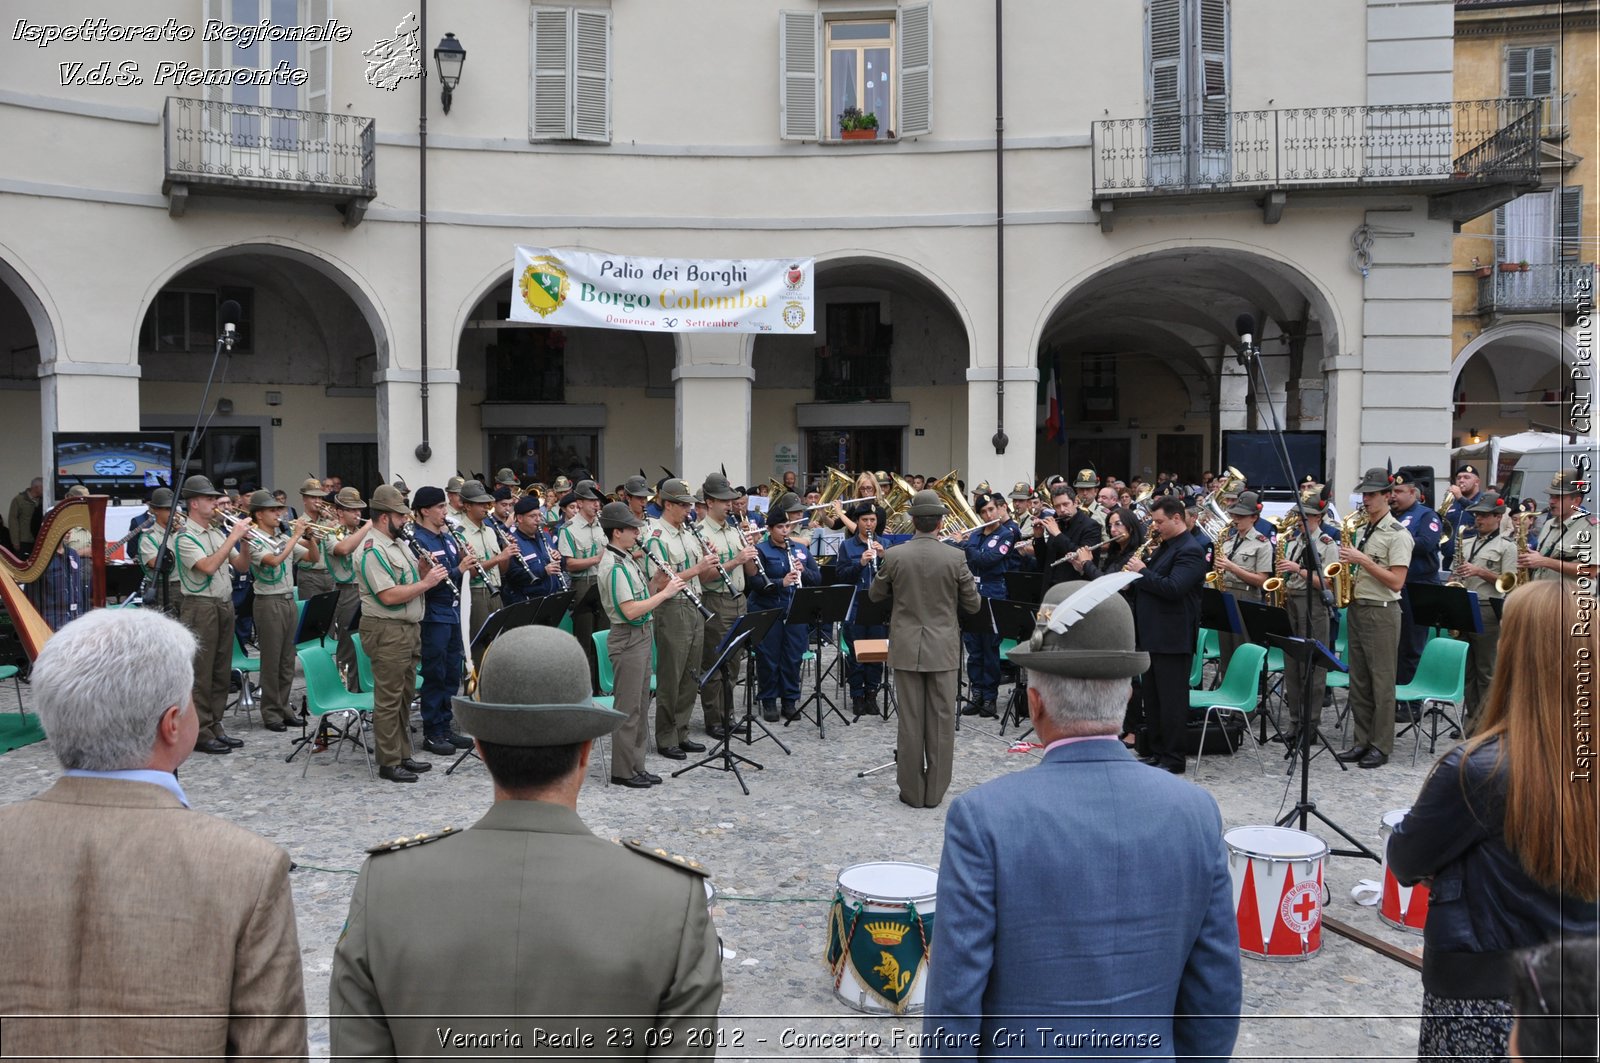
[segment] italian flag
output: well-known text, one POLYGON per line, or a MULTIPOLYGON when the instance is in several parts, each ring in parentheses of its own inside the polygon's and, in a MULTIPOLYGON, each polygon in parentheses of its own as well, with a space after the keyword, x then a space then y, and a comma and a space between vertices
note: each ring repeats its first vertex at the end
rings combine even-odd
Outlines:
POLYGON ((1044 424, 1046 439, 1052 442, 1065 443, 1065 427, 1060 392, 1059 355, 1051 354, 1045 397, 1046 415, 1044 424))

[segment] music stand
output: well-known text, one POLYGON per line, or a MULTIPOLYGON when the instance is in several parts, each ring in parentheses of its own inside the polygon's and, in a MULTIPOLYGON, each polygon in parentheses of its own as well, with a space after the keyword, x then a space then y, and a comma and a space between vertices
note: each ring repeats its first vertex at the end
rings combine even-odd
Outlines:
MULTIPOLYGON (((719 678, 720 674, 731 671, 738 654, 764 637, 781 615, 778 609, 740 615, 718 644, 716 661, 701 675, 698 686, 702 693, 707 683, 719 678)), ((736 726, 725 726, 723 735, 704 758, 671 773, 675 778, 697 768, 708 766, 733 774, 746 796, 750 793, 738 766, 741 762, 759 770, 764 770, 764 765, 731 750, 731 744, 736 731, 745 729, 748 744, 753 743, 749 729, 752 724, 759 727, 787 753, 788 749, 764 724, 751 713, 747 701, 746 718, 736 726)))
MULTIPOLYGON (((481 660, 494 640, 504 633, 513 629, 538 623, 541 612, 549 598, 562 596, 549 596, 529 599, 496 610, 488 616, 466 650, 468 659, 481 660)), ((475 747, 467 747, 443 773, 450 776, 469 757, 479 760, 475 747)))
POLYGON ((1245 630, 1236 599, 1231 592, 1219 591, 1210 587, 1201 587, 1201 609, 1199 626, 1233 634, 1242 634, 1245 630))
MULTIPOLYGON (((1315 668, 1348 673, 1348 667, 1335 653, 1318 640, 1272 632, 1265 635, 1266 644, 1280 648, 1286 661, 1295 660, 1303 668, 1302 713, 1306 718, 1301 721, 1301 731, 1314 730, 1317 739, 1332 756, 1335 751, 1320 727, 1310 728, 1311 707, 1306 700, 1311 696, 1310 687, 1315 668)), ((1301 753, 1300 746, 1309 747, 1310 738, 1308 734, 1296 739, 1295 747, 1287 750, 1285 756, 1290 762, 1288 774, 1292 774, 1301 753)), ((1334 758, 1341 771, 1349 771, 1349 765, 1334 758)), ((1319 723, 1322 706, 1319 702, 1317 709, 1319 723)), ((1310 756, 1307 751, 1307 765, 1310 756)))
MULTIPOLYGON (((1289 638, 1295 637, 1286 608, 1235 598, 1234 603, 1250 642, 1266 647, 1277 644, 1271 641, 1272 637, 1289 638)), ((1266 674, 1264 669, 1261 679, 1260 703, 1264 706, 1270 692, 1266 685, 1266 674)), ((1270 717, 1263 711, 1260 726, 1260 742, 1266 743, 1266 725, 1270 717)), ((1280 735, 1282 734, 1276 720, 1272 720, 1274 730, 1280 735)))
MULTIPOLYGON (((996 633, 1003 639, 1010 639, 1025 647, 1030 641, 1037 626, 1037 605, 1009 600, 992 600, 991 605, 996 633)), ((1008 719, 1015 719, 1019 725, 1028 720, 1026 693, 1027 687, 1026 670, 1019 667, 1013 690, 1000 717, 1000 734, 1004 735, 1008 719)), ((1033 730, 1031 725, 1018 737, 1024 737, 1033 730)))
MULTIPOLYGON (((1306 831, 1308 817, 1314 816, 1349 842, 1354 849, 1330 849, 1333 855, 1365 857, 1381 863, 1381 858, 1369 848, 1320 811, 1309 796, 1309 784, 1311 732, 1316 729, 1318 738, 1331 753, 1331 747, 1318 728, 1313 728, 1310 722, 1312 677, 1317 666, 1333 671, 1348 672, 1348 667, 1334 652, 1317 640, 1297 637, 1271 636, 1273 643, 1281 647, 1287 660, 1291 655, 1303 666, 1302 711, 1306 717, 1302 722, 1297 751, 1301 774, 1301 789, 1299 801, 1277 821, 1277 826, 1283 826, 1298 818, 1300 830, 1306 831)), ((1336 760, 1342 770, 1348 770, 1348 765, 1336 760)), ((1316 709, 1320 715, 1320 701, 1316 709)))
POLYGON ((539 608, 535 617, 531 622, 540 626, 558 626, 567 613, 572 609, 576 596, 575 592, 569 590, 530 599, 527 601, 539 603, 539 608))
MULTIPOLYGON (((846 717, 823 691, 822 642, 822 625, 840 623, 848 616, 855 589, 853 585, 798 587, 784 619, 787 624, 808 624, 811 633, 815 684, 813 692, 798 708, 799 714, 804 715, 806 706, 816 702, 817 714, 814 721, 819 729, 819 738, 825 738, 824 706, 848 726, 852 721, 846 717)), ((786 719, 785 727, 794 721, 786 719)))
MULTIPOLYGON (((863 627, 881 626, 887 629, 891 620, 893 605, 892 597, 887 596, 881 600, 873 600, 868 593, 863 592, 857 595, 854 603, 855 617, 850 623, 863 627)), ((897 702, 893 685, 893 670, 885 660, 883 664, 883 680, 881 688, 884 698, 881 719, 889 719, 897 710, 897 702)), ((852 657, 854 653, 854 646, 852 642, 852 657)))
POLYGON ((1041 603, 1046 588, 1045 584, 1046 576, 1043 572, 1012 571, 1004 573, 1004 579, 1006 590, 1006 600, 1037 607, 1041 603))
MULTIPOLYGON (((1413 622, 1417 625, 1457 633, 1482 634, 1482 621, 1477 594, 1462 587, 1420 584, 1408 588, 1411 595, 1413 622)), ((1430 754, 1435 753, 1441 717, 1450 724, 1453 738, 1459 736, 1463 726, 1435 701, 1429 701, 1423 715, 1397 732, 1397 738, 1430 722, 1430 754)))
POLYGON ((294 643, 297 647, 314 640, 320 643, 325 642, 334 621, 338 596, 338 591, 329 591, 306 599, 304 608, 300 613, 294 638, 294 643))
MULTIPOLYGON (((993 599, 981 597, 979 610, 969 613, 957 609, 958 631, 986 637, 997 633, 992 606, 993 599)), ((966 667, 958 667, 958 689, 956 703, 956 714, 955 731, 960 732, 962 713, 960 707, 964 701, 968 705, 972 704, 971 699, 961 693, 968 687, 966 667)))
POLYGON ((734 738, 742 731, 746 747, 754 744, 753 729, 749 726, 752 722, 761 727, 765 738, 771 738, 788 755, 793 755, 789 749, 757 716, 754 710, 754 696, 756 684, 757 664, 755 657, 755 647, 767 636, 773 625, 782 622, 783 613, 782 609, 766 609, 742 614, 724 637, 728 638, 741 624, 750 627, 751 635, 744 643, 747 656, 745 675, 745 711, 743 721, 729 728, 734 738))
POLYGON ((144 580, 143 566, 133 562, 127 563, 109 563, 105 566, 106 580, 106 594, 108 598, 115 597, 125 601, 141 589, 144 580))

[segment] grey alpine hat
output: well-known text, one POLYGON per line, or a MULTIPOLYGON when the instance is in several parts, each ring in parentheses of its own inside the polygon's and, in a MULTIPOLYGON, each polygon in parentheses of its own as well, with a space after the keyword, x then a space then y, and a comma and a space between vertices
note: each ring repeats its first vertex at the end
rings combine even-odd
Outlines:
POLYGON ((660 501, 669 501, 692 506, 696 500, 689 485, 682 479, 674 478, 665 481, 658 490, 657 496, 660 501))
POLYGON ((196 474, 188 477, 183 483, 181 490, 182 497, 186 498, 199 497, 223 497, 223 492, 216 489, 207 476, 196 474))
POLYGON ((1234 516, 1256 516, 1260 510, 1259 501, 1259 495, 1252 491, 1245 491, 1239 495, 1235 501, 1226 510, 1227 514, 1234 516))
POLYGON ((590 479, 585 479, 577 482, 572 488, 572 492, 579 500, 598 501, 604 501, 604 496, 596 482, 590 479))
POLYGON ((1506 513, 1507 506, 1504 499, 1492 491, 1484 491, 1479 495, 1478 499, 1466 507, 1466 511, 1478 515, 1493 514, 1497 515, 1506 513))
POLYGON ((484 484, 480 480, 473 479, 464 481, 459 492, 463 503, 486 504, 492 504, 494 500, 493 496, 488 493, 484 484))
POLYGON ((949 512, 937 492, 930 490, 921 490, 914 495, 909 508, 910 516, 917 517, 944 516, 949 512))
POLYGON ((648 481, 642 474, 627 478, 623 485, 623 493, 635 497, 648 498, 652 492, 648 481))
POLYGON ((1110 576, 1099 580, 1067 582, 1053 587, 1045 594, 1039 613, 1040 618, 1030 642, 1011 651, 1010 659, 1026 670, 1079 678, 1121 678, 1141 675, 1149 669, 1149 654, 1135 649, 1135 631, 1132 611, 1121 594, 1113 590, 1059 634, 1048 627, 1050 616, 1074 596, 1087 592, 1104 595, 1106 589, 1091 591, 1110 576))
POLYGON ((1355 489, 1357 493, 1366 494, 1387 492, 1393 486, 1394 478, 1386 469, 1375 467, 1367 470, 1355 489))
POLYGON ((446 482, 444 489, 447 494, 455 493, 459 494, 465 481, 463 477, 457 476, 451 476, 446 482))
POLYGON ((147 506, 153 509, 169 509, 173 506, 174 496, 172 490, 166 487, 159 487, 152 494, 147 506))
POLYGON ((587 658, 575 637, 555 627, 529 625, 510 629, 495 639, 484 656, 474 697, 455 696, 452 703, 454 717, 464 732, 484 742, 519 747, 566 746, 612 733, 628 717, 622 712, 600 705, 591 698, 587 658), (542 699, 530 704, 529 697, 542 699))
POLYGON ((783 516, 786 522, 789 514, 803 511, 803 504, 797 495, 792 492, 784 492, 775 499, 769 506, 769 524, 772 517, 783 516))
POLYGON ((518 486, 518 481, 512 469, 508 467, 503 467, 496 472, 495 481, 498 485, 518 486))
POLYGON ((625 502, 611 502, 602 507, 598 515, 598 522, 603 529, 611 529, 628 527, 643 528, 643 522, 639 520, 625 502))
MULTIPOLYGON (((374 512, 384 512, 408 516, 411 510, 402 493, 392 485, 384 484, 375 488, 367 507, 374 512)), ((347 506, 341 500, 340 505, 344 508, 356 508, 347 506)))
POLYGON ((739 498, 738 494, 732 487, 726 476, 720 473, 711 473, 705 479, 702 486, 702 493, 705 498, 729 501, 739 498))
POLYGON ((252 513, 257 510, 283 507, 283 503, 279 502, 269 491, 262 489, 254 492, 249 496, 247 507, 252 513))

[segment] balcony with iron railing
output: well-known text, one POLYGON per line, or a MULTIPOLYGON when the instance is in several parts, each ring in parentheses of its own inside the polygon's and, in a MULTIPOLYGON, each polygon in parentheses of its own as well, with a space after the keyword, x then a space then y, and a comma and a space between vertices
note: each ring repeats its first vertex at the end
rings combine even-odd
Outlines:
POLYGON ((1426 104, 1354 106, 1170 114, 1096 121, 1092 125, 1092 187, 1103 225, 1114 201, 1140 198, 1267 193, 1263 205, 1273 222, 1286 194, 1297 191, 1393 191, 1430 196, 1430 216, 1466 220, 1539 185, 1539 138, 1545 117, 1541 100, 1494 99, 1426 104))
POLYGON ((1497 268, 1478 279, 1478 313, 1486 315, 1575 313, 1580 305, 1592 305, 1594 300, 1595 268, 1594 263, 1534 263, 1515 271, 1503 271, 1497 268))
POLYGON ((180 217, 191 193, 314 200, 332 203, 344 214, 347 227, 359 224, 368 202, 375 197, 375 121, 359 116, 169 97, 163 111, 165 176, 162 191, 169 196, 169 212, 180 217))

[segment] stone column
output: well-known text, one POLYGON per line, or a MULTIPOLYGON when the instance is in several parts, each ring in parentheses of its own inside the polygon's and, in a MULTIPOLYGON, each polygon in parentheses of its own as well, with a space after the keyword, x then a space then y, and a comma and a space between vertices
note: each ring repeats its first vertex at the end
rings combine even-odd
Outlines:
MULTIPOLYGON (((53 466, 53 433, 58 432, 136 432, 140 430, 139 366, 122 363, 51 361, 40 364, 38 372, 41 386, 41 432, 38 468, 43 475, 53 466)), ((45 475, 46 502, 53 505, 53 476, 45 475)))
POLYGON ((1004 454, 997 454, 994 445, 999 405, 997 401, 998 374, 995 366, 969 366, 967 371, 968 389, 967 415, 968 419, 967 461, 961 470, 961 478, 969 486, 985 479, 994 487, 1007 486, 1018 481, 1034 482, 1039 419, 1038 406, 1039 370, 1035 365, 1007 366, 1005 370, 1004 431, 1008 438, 1004 454))
POLYGON ((462 465, 457 454, 457 405, 460 376, 458 370, 430 368, 428 377, 429 393, 429 421, 428 432, 431 455, 426 462, 419 459, 415 450, 422 441, 421 394, 421 376, 419 370, 389 367, 376 370, 373 377, 377 393, 378 468, 389 483, 399 474, 413 488, 426 484, 442 486, 458 469, 482 462, 475 457, 462 465))
POLYGON ((752 337, 741 334, 707 333, 679 334, 677 363, 673 373, 675 392, 675 469, 697 490, 706 475, 726 467, 728 478, 734 485, 750 482, 751 386, 755 375, 748 354, 752 337))

